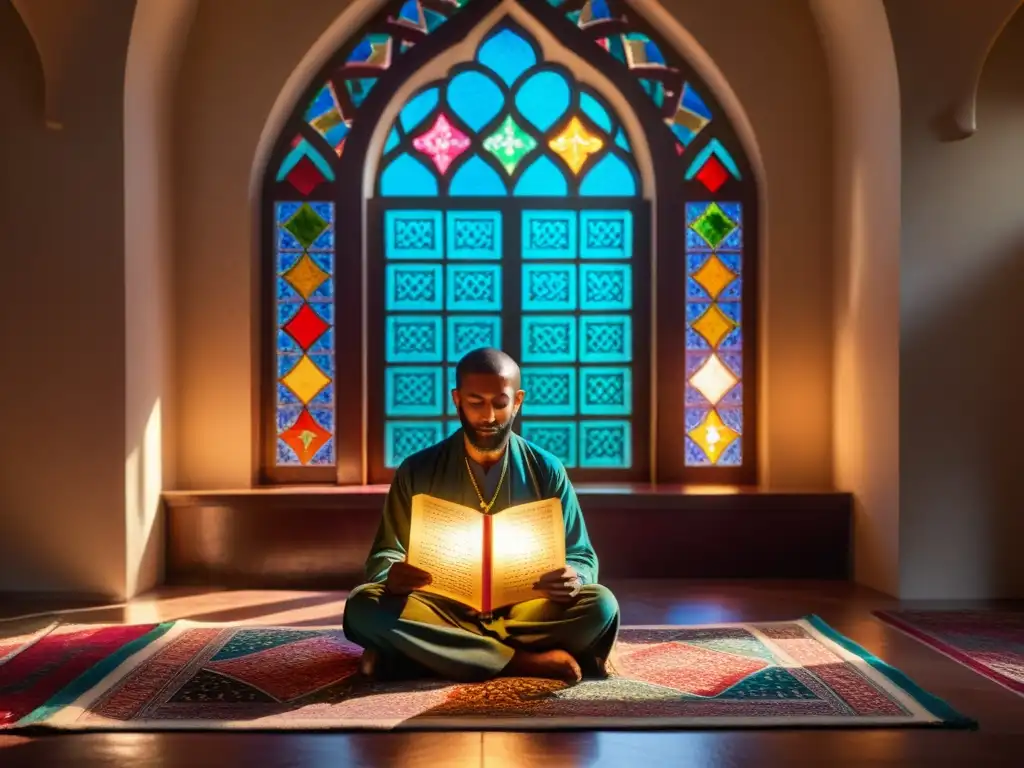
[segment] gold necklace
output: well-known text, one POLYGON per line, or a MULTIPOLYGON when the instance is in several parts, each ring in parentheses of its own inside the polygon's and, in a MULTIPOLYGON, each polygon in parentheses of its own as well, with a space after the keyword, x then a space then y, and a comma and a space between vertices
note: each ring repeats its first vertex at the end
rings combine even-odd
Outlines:
POLYGON ((486 502, 476 480, 475 476, 469 463, 468 457, 464 456, 466 468, 479 501, 480 508, 487 514, 496 502, 506 474, 508 465, 508 454, 509 446, 506 450, 502 465, 502 470, 493 496, 490 503, 486 502))

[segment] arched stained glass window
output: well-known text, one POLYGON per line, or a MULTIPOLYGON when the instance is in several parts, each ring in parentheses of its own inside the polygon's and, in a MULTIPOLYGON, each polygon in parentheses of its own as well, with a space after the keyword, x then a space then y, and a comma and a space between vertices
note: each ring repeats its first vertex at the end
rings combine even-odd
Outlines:
POLYGON ((536 42, 520 28, 506 21, 484 37, 473 58, 418 91, 402 107, 386 142, 371 219, 378 219, 382 240, 369 253, 380 252, 384 279, 371 281, 371 292, 383 292, 383 312, 370 325, 385 330, 381 341, 371 341, 371 373, 382 371, 380 390, 371 383, 371 412, 383 413, 379 443, 371 438, 371 457, 382 457, 381 473, 396 467, 405 457, 460 427, 449 393, 454 384, 454 364, 467 352, 479 346, 500 346, 521 362, 527 398, 518 427, 524 436, 553 452, 577 476, 589 471, 626 480, 646 479, 649 414, 639 383, 646 381, 649 328, 649 262, 636 246, 637 225, 646 232, 651 213, 640 196, 640 177, 618 115, 595 90, 579 82, 565 66, 545 61, 536 42), (384 393, 383 409, 372 407, 376 391, 384 393))
POLYGON ((262 397, 262 478, 269 482, 387 482, 401 458, 451 433, 459 425, 449 394, 458 357, 478 345, 500 345, 522 363, 527 400, 517 429, 561 458, 575 479, 710 483, 755 481, 754 365, 756 186, 748 163, 721 107, 693 71, 625 2, 607 0, 519 0, 500 21, 484 21, 498 0, 409 0, 389 3, 334 57, 308 91, 279 140, 266 175, 263 214, 267 282, 262 397), (412 78, 415 84, 399 102, 396 91, 412 78))

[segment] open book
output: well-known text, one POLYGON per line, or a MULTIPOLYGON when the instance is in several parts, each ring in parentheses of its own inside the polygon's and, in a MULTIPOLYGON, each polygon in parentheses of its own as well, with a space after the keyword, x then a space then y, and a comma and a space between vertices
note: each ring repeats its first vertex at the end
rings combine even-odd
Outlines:
POLYGON ((461 602, 483 614, 500 607, 539 597, 533 586, 542 574, 565 567, 565 541, 563 515, 560 500, 555 498, 518 505, 491 515, 425 494, 417 494, 412 498, 410 535, 407 562, 432 574, 433 582, 423 590, 461 602))

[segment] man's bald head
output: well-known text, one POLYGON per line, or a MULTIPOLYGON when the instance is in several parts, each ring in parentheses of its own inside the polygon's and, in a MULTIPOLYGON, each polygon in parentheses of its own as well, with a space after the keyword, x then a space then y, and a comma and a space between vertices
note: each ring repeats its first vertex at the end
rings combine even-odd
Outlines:
POLYGON ((514 390, 518 390, 521 385, 521 374, 519 366, 513 358, 498 348, 487 347, 473 350, 466 354, 458 363, 456 369, 456 388, 461 389, 467 376, 477 374, 499 376, 508 380, 514 390))

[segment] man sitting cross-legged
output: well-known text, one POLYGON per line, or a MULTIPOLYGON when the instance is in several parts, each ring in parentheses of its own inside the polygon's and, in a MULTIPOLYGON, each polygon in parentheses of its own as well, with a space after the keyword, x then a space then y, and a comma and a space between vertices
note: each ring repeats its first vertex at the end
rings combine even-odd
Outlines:
POLYGON ((524 400, 518 364, 502 351, 488 348, 467 353, 456 368, 456 389, 451 393, 463 427, 451 437, 406 459, 396 471, 366 566, 367 583, 356 588, 347 599, 342 623, 347 637, 364 648, 362 672, 392 676, 431 674, 456 681, 477 681, 499 676, 535 676, 574 682, 585 676, 604 676, 620 622, 617 603, 611 591, 597 583, 598 565, 573 488, 558 458, 511 432, 514 420, 524 400), (410 526, 412 496, 422 493, 481 510, 488 515, 535 499, 559 498, 564 515, 566 567, 540 576, 535 588, 539 597, 480 616, 464 604, 420 590, 431 583, 431 575, 405 562, 410 526))

